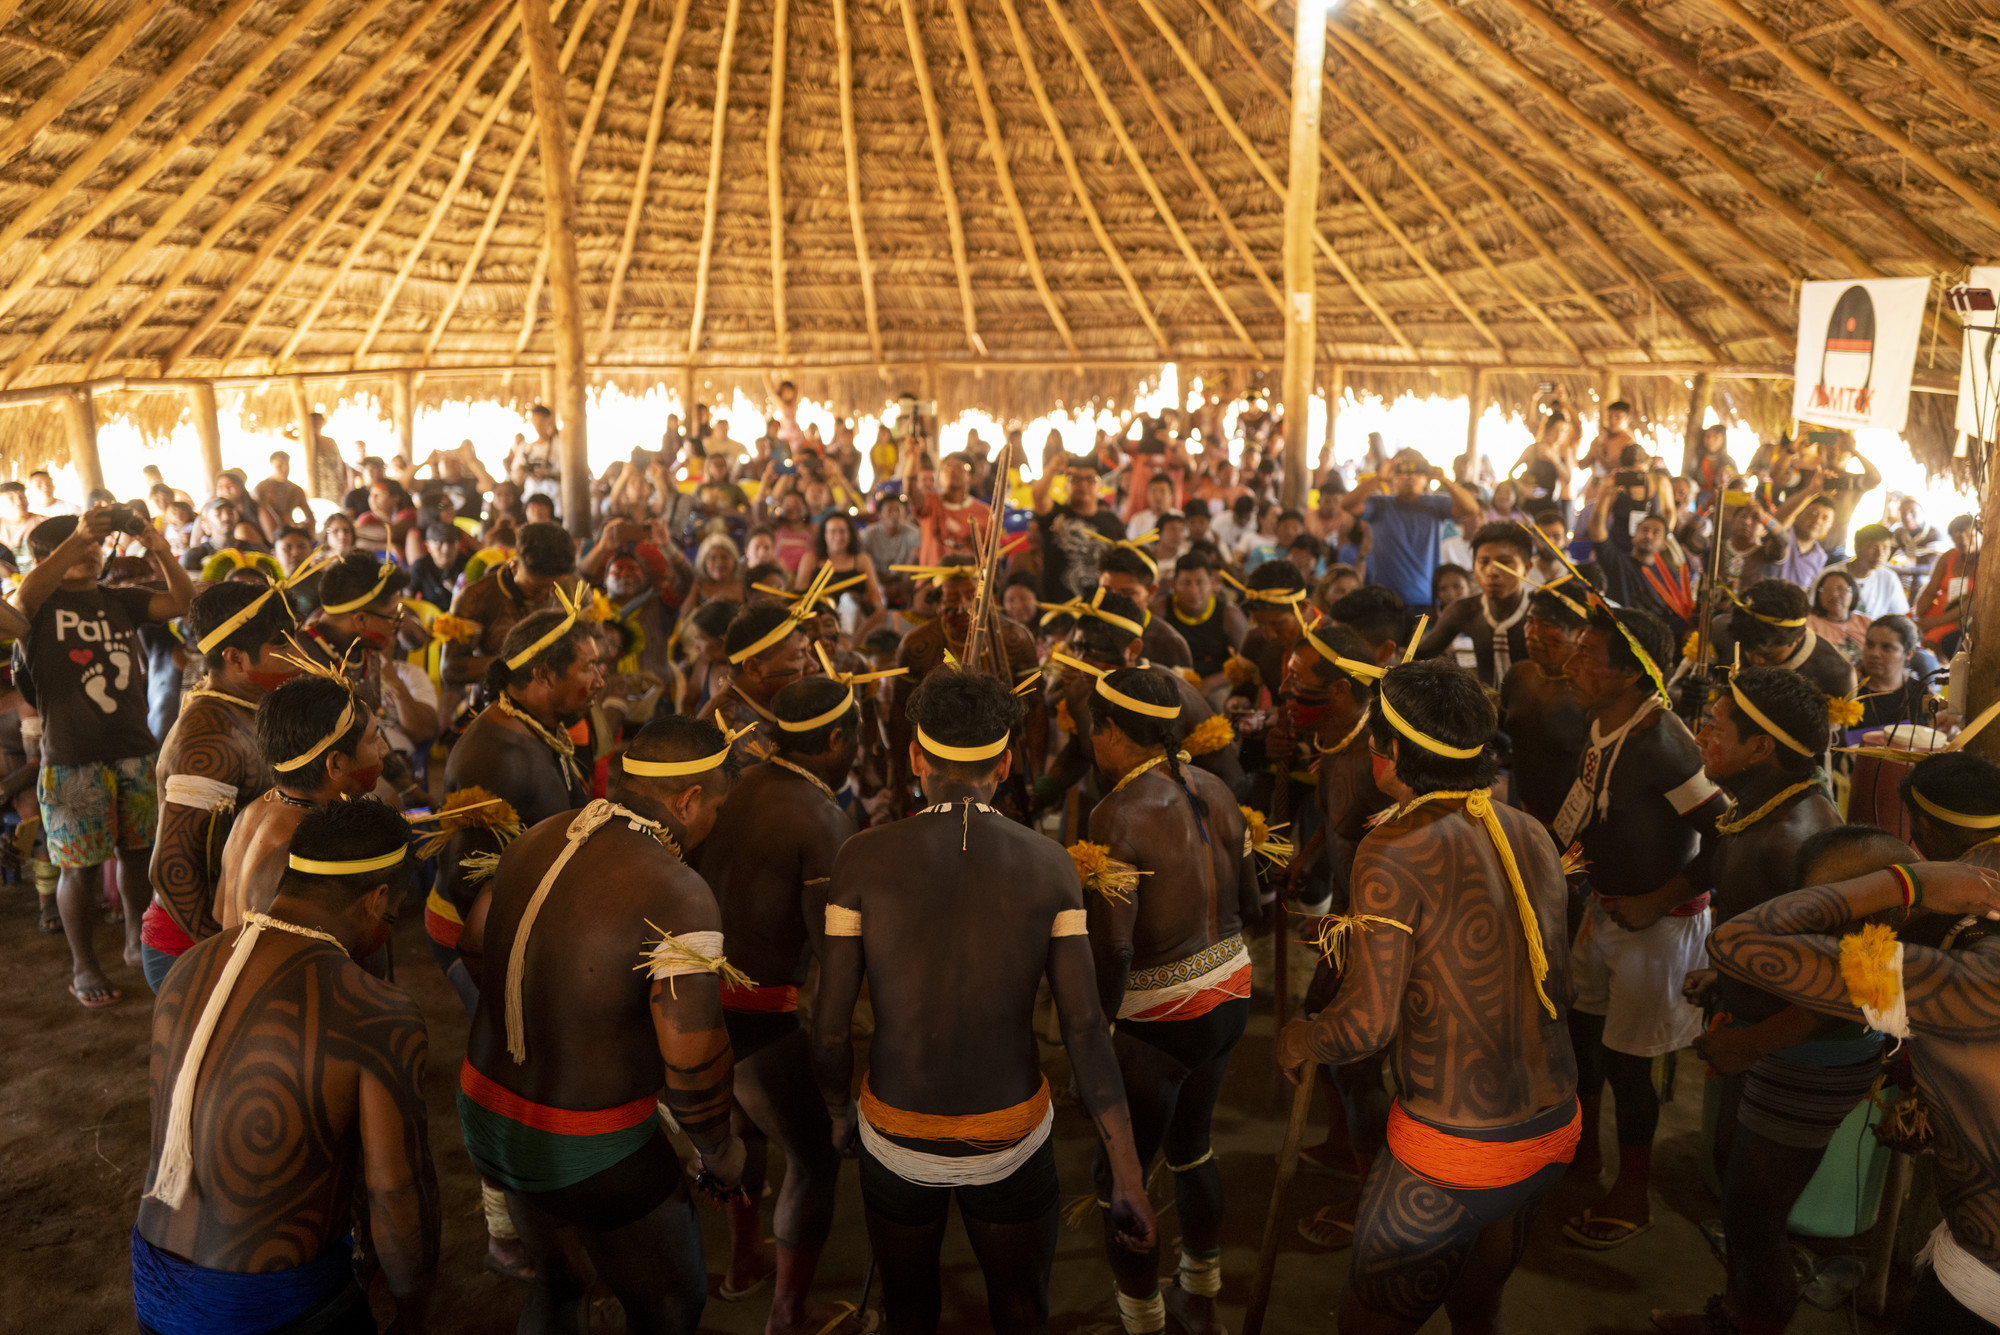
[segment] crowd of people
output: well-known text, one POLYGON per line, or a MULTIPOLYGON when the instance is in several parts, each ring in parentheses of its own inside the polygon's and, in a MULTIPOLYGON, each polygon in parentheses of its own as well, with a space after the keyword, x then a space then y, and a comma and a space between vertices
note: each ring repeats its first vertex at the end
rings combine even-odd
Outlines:
POLYGON ((1328 1134, 1305 1158, 1354 1177, 1352 1197, 1297 1221, 1305 1242, 1352 1255, 1341 1329, 1413 1332, 1443 1306, 1458 1329, 1491 1329, 1542 1199, 1564 1175, 1610 1186, 1558 1229, 1578 1249, 1627 1247, 1651 1228, 1658 1059, 1691 1048, 1724 1084, 1715 1135, 1727 1277, 1704 1309, 1653 1314, 1669 1335, 1783 1331, 1799 1298, 1785 1222, 1841 1124, 1886 1081, 1938 1156, 1941 1225, 1905 1331, 1990 1330, 2000 1315, 2000 1148, 1990 1041, 2000 770, 1963 747, 1988 719, 1945 702, 1978 576, 1979 526, 1963 515, 1938 534, 1913 500, 1855 527, 1882 475, 1837 432, 1772 442, 1738 471, 1716 427, 1676 469, 1635 439, 1629 405, 1607 404, 1593 438, 1561 389, 1537 402, 1534 439, 1505 475, 1471 452, 1444 469, 1373 436, 1360 460, 1324 459, 1287 507, 1283 419, 1258 400, 1125 419, 1084 454, 1010 435, 940 455, 921 420, 868 441, 806 426, 787 383, 759 440, 741 444, 702 408, 591 482, 589 516, 562 515, 559 424, 541 408, 494 473, 469 442, 416 463, 307 442, 322 465, 310 497, 278 451, 264 480, 224 472, 199 502, 154 471, 145 501, 58 497, 47 473, 0 485, 0 536, 16 573, 0 626, 15 642, 0 718, 9 862, 72 951, 70 994, 93 1010, 152 993, 152 1158, 131 1244, 138 1319, 147 1332, 372 1331, 371 1285, 404 1331, 424 1330, 441 1245, 434 1154, 466 1154, 481 1177, 489 1269, 523 1283, 521 1330, 573 1330, 593 1279, 610 1286, 634 1330, 694 1331, 716 1268, 725 1300, 769 1289, 769 1335, 873 1328, 874 1313, 830 1313, 813 1289, 839 1190, 860 1189, 888 1332, 932 1332, 943 1320, 938 1251, 955 1197, 1001 1332, 1045 1331, 1061 1195, 1051 1135, 1059 1107, 1087 1117, 1099 1146, 1072 1217, 1098 1220, 1123 1330, 1214 1335, 1226 1204, 1209 1125, 1256 996, 1280 995, 1279 1066, 1324 1088, 1328 1134), (395 974, 437 967, 470 1020, 454 1125, 432 1126, 423 1102, 427 1025, 395 974), (693 1198, 707 1194, 728 1216, 729 1255, 705 1261, 693 1198), (430 958, 391 960, 399 912, 421 913, 430 958), (1179 1246, 1167 1255, 1147 1180, 1168 1170, 1179 1246), (1320 958, 1295 990, 1271 967, 1301 938, 1320 958))

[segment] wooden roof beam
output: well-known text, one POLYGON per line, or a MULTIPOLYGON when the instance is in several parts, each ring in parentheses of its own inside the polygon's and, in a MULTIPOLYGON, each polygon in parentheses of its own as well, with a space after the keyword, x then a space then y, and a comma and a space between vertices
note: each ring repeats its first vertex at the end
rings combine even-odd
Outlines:
POLYGON ((1096 9, 1100 24, 1120 57, 1134 86, 1139 92, 1155 122, 1174 150, 1247 270, 1265 292, 1282 318, 1285 309, 1283 294, 1264 268, 1263 263, 1233 220, 1233 211, 1224 205, 1208 176, 1194 156, 1119 31, 1110 23, 1108 15, 1100 4, 1096 9))
POLYGON ((959 44, 967 65, 994 164, 997 184, 1014 226, 1032 282, 1061 339, 1072 356, 1080 356, 1078 345, 1042 268, 1033 233, 1016 192, 1008 162, 1006 145, 988 86, 964 0, 948 0, 959 44))
MULTIPOLYGON (((181 120, 177 132, 108 189, 54 239, 40 245, 0 296, 0 313, 4 313, 71 248, 110 217, 197 138, 219 115, 242 99, 265 68, 315 22, 333 0, 306 0, 284 28, 252 51, 226 84, 181 120)), ((89 174, 85 161, 93 168, 118 147, 137 125, 129 110, 55 182, 32 197, 0 233, 0 254, 28 236, 89 174), (121 125, 127 127, 119 140, 110 137, 121 125)), ((137 101, 155 105, 180 82, 194 66, 183 54, 137 101)), ((205 30, 195 45, 212 48, 252 6, 255 0, 240 0, 205 30)))
POLYGON ((1935 89, 1982 125, 1990 126, 2000 121, 2000 104, 1976 90, 1962 71, 1945 60, 1923 39, 1911 31, 1878 0, 1834 0, 1834 6, 1849 13, 1878 40, 1897 53, 1922 81, 1935 89))
POLYGON ((1527 24, 1587 68, 1663 128, 1681 140, 1760 203, 1793 225, 1813 245, 1866 277, 1881 276, 1872 261, 1765 182, 1720 145, 1633 77, 1582 41, 1551 12, 1530 0, 1499 0, 1527 24))
MULTIPOLYGON (((426 363, 432 357, 448 325, 460 306, 517 182, 525 160, 536 141, 537 124, 530 119, 503 173, 476 239, 446 302, 426 339, 422 355, 426 363)), ((688 0, 681 0, 684 8, 688 0)))
POLYGON ((1748 35, 1801 82, 1845 114, 1857 126, 1891 146, 1969 206, 1988 224, 2000 229, 2000 204, 1917 142, 1867 109, 1859 99, 1842 89, 1779 34, 1735 0, 1711 0, 1717 10, 1748 35))
MULTIPOLYGON (((646 136, 626 225, 610 280, 599 338, 608 340, 613 332, 627 269, 632 258, 664 120, 673 70, 686 26, 691 0, 677 0, 656 80, 646 136)), ((455 292, 425 349, 428 358, 459 300, 493 229, 505 191, 495 201, 480 240, 455 292)), ((519 151, 512 171, 518 173, 519 151)))
POLYGON ((80 60, 0 134, 0 163, 11 158, 70 106, 164 8, 168 0, 143 0, 103 33, 80 60))
MULTIPOLYGON (((340 264, 307 306, 276 356, 279 363, 290 359, 356 261, 363 255, 397 208, 446 131, 475 92, 482 77, 502 51, 520 22, 518 13, 502 23, 468 67, 456 87, 369 216, 357 237, 344 249, 340 264)), ((587 25, 597 0, 584 0, 584 10, 578 17, 574 35, 587 25)), ((567 0, 552 0, 551 19, 559 15, 567 0)))
MULTIPOLYGON (((627 0, 599 67, 592 93, 570 151, 570 180, 573 185, 579 179, 582 164, 586 157, 636 10, 636 0, 627 0)), ((537 318, 540 292, 551 263, 549 246, 545 246, 536 263, 523 305, 523 318, 516 345, 516 357, 524 350, 531 339, 537 318)), ((570 40, 566 41, 564 49, 572 55, 583 29, 573 28, 570 40)), ((563 56, 560 63, 563 70, 568 68, 569 56, 563 56)))
MULTIPOLYGON (((1456 211, 1447 205, 1416 170, 1391 139, 1333 80, 1322 73, 1321 84, 1357 122, 1364 127, 1421 193, 1439 217, 1451 228, 1469 254, 1524 311, 1581 359, 1581 349, 1568 334, 1495 265, 1459 219, 1456 211)), ((1204 12, 1280 105, 1289 110, 1291 94, 1267 69, 1215 6, 1214 0, 1197 0, 1204 12)), ((1317 142, 1321 157, 1347 176, 1345 165, 1321 136, 1317 142)))
MULTIPOLYGON (((1287 196, 1284 184, 1248 136, 1196 60, 1150 0, 1138 0, 1141 7, 1173 51, 1187 73, 1193 78, 1214 114, 1270 188, 1282 200, 1287 196)), ((1335 165, 1380 228, 1409 255, 1442 294, 1495 350, 1503 348, 1500 340, 1398 228, 1369 191, 1340 162, 1335 165)), ((1388 327, 1394 324, 1365 283, 1327 239, 1315 222, 1313 236, 1317 248, 1355 293, 1388 327)))
MULTIPOLYGON (((1527 172, 1513 151, 1501 145, 1433 93, 1427 83, 1399 67, 1364 37, 1338 23, 1329 23, 1329 35, 1349 51, 1348 65, 1393 99, 1408 119, 1431 136, 1444 152, 1451 153, 1441 133, 1432 129, 1433 120, 1449 125, 1487 156, 1487 160, 1506 166, 1525 186, 1562 218, 1579 240, 1615 274, 1651 303, 1671 314, 1679 325, 1717 361, 1729 360, 1719 343, 1672 302, 1655 281, 1641 274, 1554 185, 1527 172), (1404 90, 1400 95, 1388 85, 1392 81, 1404 90), (1411 107, 1412 101, 1428 114, 1420 115, 1411 107)), ((1590 282, 1574 274, 1566 260, 1557 260, 1565 272, 1571 274, 1578 292, 1611 319, 1590 282)), ((1540 229, 1527 222, 1496 189, 1496 197, 1539 248, 1547 247, 1540 229)))
POLYGON ((845 183, 850 221, 863 300, 865 321, 874 358, 879 364, 884 356, 873 274, 861 204, 858 159, 858 143, 853 104, 853 54, 846 0, 833 0, 833 7, 839 74, 839 94, 845 183))
MULTIPOLYGON (((1733 240, 1747 254, 1789 281, 1795 276, 1792 263, 1681 182, 1678 177, 1639 152, 1594 115, 1580 108, 1559 88, 1531 68, 1468 15, 1433 4, 1439 14, 1498 66, 1541 96, 1561 120, 1581 130, 1660 189, 1733 240)), ((1380 0, 1370 8, 1374 13, 1394 13, 1421 30, 1421 25, 1395 9, 1392 0, 1380 0)), ((1482 100, 1488 91, 1504 96, 1455 60, 1453 66, 1477 84, 1482 100)), ((1572 149, 1564 149, 1563 157, 1582 166, 1582 156, 1572 149)), ((1520 109, 1510 106, 1517 116, 1520 109)))
MULTIPOLYGON (((1044 0, 1045 7, 1085 78, 1100 109, 1128 161, 1199 282, 1231 330, 1256 359, 1264 354, 1227 302, 1210 271, 1179 222, 1158 183, 1130 137, 1123 118, 1112 103, 1081 39, 1061 8, 1062 0, 1044 0)), ((1389 331, 1409 351, 1415 350, 1392 325, 1389 331)))
MULTIPOLYGON (((415 134, 446 86, 447 76, 466 46, 460 42, 440 64, 434 61, 428 80, 415 81, 424 87, 421 101, 407 114, 396 134, 362 164, 343 192, 290 258, 240 327, 221 360, 226 365, 233 361, 282 296, 301 267, 312 257, 375 175, 392 159, 399 144, 415 134)), ((270 260, 296 228, 308 221, 320 202, 335 189, 380 136, 396 125, 397 117, 408 104, 409 89, 390 113, 377 118, 337 167, 324 174, 318 187, 289 211, 205 317, 186 334, 170 356, 168 366, 175 366, 219 323, 254 278, 262 264, 270 260)))
POLYGON ((1000 0, 1026 81, 1049 130, 1073 194, 1100 247, 1128 293, 1136 313, 1148 329, 1163 360, 1172 357, 1171 344, 1102 219, 1084 181, 1070 141, 1045 87, 1014 0, 1000 0))
MULTIPOLYGON (((102 341, 86 365, 86 374, 94 372, 117 347, 153 317, 201 261, 263 197, 303 163, 325 137, 352 111, 364 95, 376 89, 443 8, 441 0, 436 0, 403 31, 294 142, 282 159, 250 185, 232 193, 226 208, 210 223, 194 246, 189 246, 111 335, 102 341)), ((488 0, 487 8, 449 35, 443 49, 456 59, 496 17, 509 0, 488 0)), ((409 82, 420 85, 428 81, 430 70, 428 66, 423 77, 409 82)))
MULTIPOLYGON (((160 245, 196 205, 211 198, 245 154, 257 143, 275 118, 284 112, 356 38, 360 37, 388 7, 393 0, 366 0, 339 30, 314 47, 283 82, 255 105, 227 142, 215 149, 207 166, 144 233, 110 261, 85 293, 68 303, 0 375, 0 387, 11 382, 55 348, 61 338, 90 312, 160 245)), ((416 27, 427 25, 447 0, 433 0, 416 27)))
POLYGON ((1883 223, 1920 257, 1943 269, 1953 269, 1965 262, 1923 229, 1897 205, 1848 172, 1839 161, 1812 149, 1788 131, 1775 116, 1709 72, 1695 57, 1622 5, 1611 5, 1596 11, 1735 117, 1751 134, 1785 152, 1793 161, 1883 223))
POLYGON ((951 247, 958 280, 964 325, 968 343, 983 356, 988 351, 978 332, 971 285, 967 249, 960 211, 951 174, 939 110, 930 76, 921 33, 911 0, 898 0, 901 16, 926 122, 927 132, 946 216, 951 247))
MULTIPOLYGON (((1593 187, 1653 245, 1766 336, 1789 347, 1794 336, 1746 298, 1656 224, 1646 210, 1630 198, 1623 189, 1527 119, 1504 94, 1477 78, 1412 20, 1387 4, 1372 4, 1369 9, 1440 68, 1474 92, 1505 121, 1544 153, 1552 163, 1593 187)), ((1334 27, 1351 23, 1351 15, 1336 16, 1334 27)), ((1563 104, 1567 115, 1581 115, 1563 104)))
POLYGON ((783 364, 789 360, 789 332, 786 311, 784 239, 784 196, 781 172, 781 145, 783 118, 787 36, 788 0, 774 0, 772 53, 766 141, 766 166, 770 216, 771 300, 778 361, 783 364))
POLYGON ((711 255, 716 226, 728 97, 733 59, 733 47, 740 14, 740 0, 728 0, 717 66, 709 165, 704 204, 704 224, 699 247, 697 275, 687 346, 687 357, 691 362, 699 351, 705 319, 711 255))

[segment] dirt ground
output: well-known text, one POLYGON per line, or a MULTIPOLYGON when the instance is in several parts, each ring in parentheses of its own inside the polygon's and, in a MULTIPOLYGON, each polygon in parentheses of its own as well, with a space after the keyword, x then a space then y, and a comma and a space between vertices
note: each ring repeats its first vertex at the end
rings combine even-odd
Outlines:
MULTIPOLYGON (((60 937, 37 935, 32 888, 0 885, 0 930, 15 963, 0 975, 0 1332, 65 1335, 133 1330, 127 1243, 147 1159, 146 1065, 148 994, 137 970, 111 970, 126 998, 111 1010, 85 1013, 65 992, 68 956, 60 937)), ((1553 1195, 1505 1299, 1508 1322, 1539 1335, 1594 1335, 1647 1330, 1649 1308, 1693 1306, 1720 1287, 1722 1275, 1698 1228, 1718 1212, 1696 1169, 1700 1098, 1699 1066, 1689 1061, 1662 1124, 1656 1167, 1655 1229, 1620 1251, 1584 1252, 1562 1241, 1556 1223, 1593 1199, 1588 1186, 1570 1183, 1553 1195)), ((462 1011, 425 951, 419 916, 406 913, 396 943, 400 982, 419 1000, 430 1022, 432 1139, 445 1207, 443 1256, 433 1328, 440 1332, 512 1331, 522 1288, 484 1271, 477 1183, 460 1146, 452 1098, 466 1027, 462 1011)), ((1229 1195, 1222 1320, 1238 1331, 1274 1175, 1284 1099, 1272 1079, 1269 1001, 1261 999, 1217 1115, 1215 1147, 1229 1195)), ((1286 1227, 1267 1332, 1326 1331, 1347 1271, 1347 1254, 1314 1250, 1286 1227)), ((1117 1321, 1097 1233, 1064 1231, 1052 1284, 1053 1330, 1062 1335, 1117 1321)), ((819 1296, 826 1301, 858 1296, 867 1256, 860 1204, 851 1167, 842 1184, 837 1225, 820 1273, 819 1296)), ((954 1226, 945 1253, 947 1331, 987 1330, 981 1279, 960 1231, 954 1226)), ((1065 1196, 1085 1190, 1091 1133, 1081 1113, 1065 1109, 1056 1124, 1065 1196)), ((1878 1335, 1895 1322, 1803 1306, 1791 1329, 1799 1335, 1878 1335)), ((763 1295, 739 1304, 708 1303, 701 1329, 743 1335, 762 1330, 763 1295)), ((1288 1218, 1336 1201, 1351 1188, 1325 1175, 1302 1175, 1292 1189, 1288 1218)), ((712 1286, 720 1267, 725 1232, 718 1211, 702 1208, 712 1286)), ((624 1329, 615 1302, 593 1304, 592 1330, 624 1329)), ((1822 1254, 1859 1251, 1860 1243, 1813 1243, 1822 1254)), ((107 960, 116 960, 115 929, 100 928, 107 960)), ((1160 1219, 1164 1244, 1178 1236, 1171 1210, 1160 1219)), ((1447 1329, 1440 1315, 1425 1330, 1447 1329)))

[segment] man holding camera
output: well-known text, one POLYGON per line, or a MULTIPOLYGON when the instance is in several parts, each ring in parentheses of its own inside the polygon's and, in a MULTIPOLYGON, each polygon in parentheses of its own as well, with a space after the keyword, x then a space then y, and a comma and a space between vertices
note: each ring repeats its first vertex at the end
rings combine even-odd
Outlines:
POLYGON ((1413 611, 1429 606, 1443 527, 1448 520, 1455 520, 1463 532, 1477 530, 1484 511, 1476 495, 1427 461, 1419 451, 1405 447, 1391 459, 1386 472, 1364 479, 1340 500, 1343 507, 1368 523, 1373 541, 1370 563, 1370 580, 1397 591, 1413 611), (1441 486, 1443 493, 1431 493, 1431 483, 1441 486))
POLYGON ((148 865, 157 823, 154 759, 158 744, 148 726, 147 674, 137 629, 146 622, 165 622, 186 613, 194 593, 188 572, 173 560, 164 535, 122 506, 100 506, 82 517, 60 516, 40 524, 27 538, 37 562, 13 597, 21 615, 0 614, 0 631, 23 635, 36 706, 43 717, 42 765, 37 791, 50 859, 60 871, 58 903, 73 959, 72 995, 88 1009, 109 1006, 121 997, 99 967, 93 937, 102 865, 118 857, 118 884, 124 907, 125 962, 140 965, 140 923, 151 892, 148 865), (165 589, 99 586, 106 538, 115 532, 139 539, 165 589))

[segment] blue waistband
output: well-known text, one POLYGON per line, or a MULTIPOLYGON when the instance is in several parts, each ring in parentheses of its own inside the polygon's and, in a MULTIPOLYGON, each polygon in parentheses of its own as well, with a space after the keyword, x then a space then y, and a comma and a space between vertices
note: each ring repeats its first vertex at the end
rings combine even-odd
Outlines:
POLYGON ((134 1228, 130 1237, 135 1307, 141 1324, 161 1335, 258 1335, 283 1328, 324 1303, 353 1282, 351 1240, 342 1239, 306 1265, 283 1270, 257 1273, 227 1272, 194 1265, 152 1245, 134 1228))

